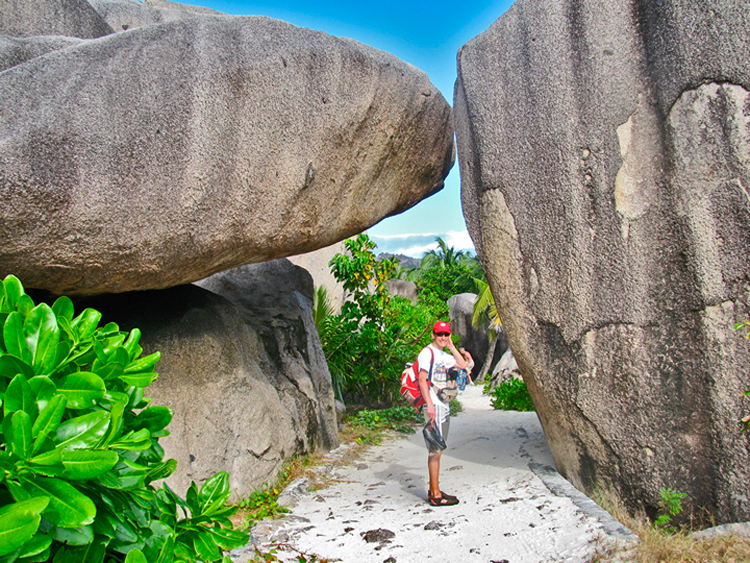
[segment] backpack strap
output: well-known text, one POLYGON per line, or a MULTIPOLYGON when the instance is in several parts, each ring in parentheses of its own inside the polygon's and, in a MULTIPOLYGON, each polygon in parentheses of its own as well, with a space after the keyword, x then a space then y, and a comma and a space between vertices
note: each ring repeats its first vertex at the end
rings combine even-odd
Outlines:
POLYGON ((430 351, 431 355, 431 359, 430 368, 428 374, 428 378, 427 380, 430 386, 431 384, 432 386, 431 379, 434 363, 434 353, 431 347, 429 345, 428 348, 430 351))

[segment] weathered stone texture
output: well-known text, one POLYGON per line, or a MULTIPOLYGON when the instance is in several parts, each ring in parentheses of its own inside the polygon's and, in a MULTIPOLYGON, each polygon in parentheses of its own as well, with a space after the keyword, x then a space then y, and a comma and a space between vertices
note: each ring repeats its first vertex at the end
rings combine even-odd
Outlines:
POLYGON ((232 267, 315 250, 362 231, 387 216, 405 210, 440 189, 454 159, 450 107, 424 73, 386 53, 345 38, 338 38, 264 17, 204 16, 142 27, 41 55, 0 73, 0 276, 13 272, 28 286, 69 294, 88 294, 168 287, 193 281, 232 267))
POLYGON ((0 12, 0 34, 18 37, 26 37, 48 35, 58 35, 88 39, 101 37, 113 33, 113 29, 108 25, 86 0, 3 0, 0 12))
POLYGON ((242 295, 242 303, 233 303, 223 297, 194 285, 152 291, 125 293, 87 299, 84 303, 104 312, 103 322, 115 321, 124 329, 141 328, 145 353, 160 351, 163 357, 157 365, 158 379, 145 391, 154 404, 169 406, 176 413, 168 428, 172 435, 159 440, 167 457, 178 460, 178 469, 167 483, 183 495, 192 479, 200 483, 220 470, 229 472, 231 487, 238 499, 245 497, 264 483, 272 481, 288 457, 336 447, 338 442, 330 376, 312 320, 309 274, 283 260, 227 272, 223 282, 215 278, 201 283, 215 288, 228 287, 242 295), (243 286, 252 291, 262 286, 263 292, 243 291, 243 286))
POLYGON ((644 2, 633 0, 520 0, 488 30, 461 48, 455 105, 463 200, 468 226, 497 299, 509 341, 534 400, 559 469, 578 487, 590 493, 598 486, 612 489, 631 507, 655 508, 663 486, 687 493, 689 509, 704 507, 721 522, 750 519, 750 443, 736 423, 750 408, 739 394, 750 387, 748 344, 731 327, 749 314, 750 184, 750 41, 750 15, 744 2, 669 0, 644 2))
POLYGON ((222 13, 208 8, 166 1, 152 0, 89 0, 89 4, 95 9, 108 25, 118 32, 153 24, 192 18, 204 15, 223 15, 222 13))

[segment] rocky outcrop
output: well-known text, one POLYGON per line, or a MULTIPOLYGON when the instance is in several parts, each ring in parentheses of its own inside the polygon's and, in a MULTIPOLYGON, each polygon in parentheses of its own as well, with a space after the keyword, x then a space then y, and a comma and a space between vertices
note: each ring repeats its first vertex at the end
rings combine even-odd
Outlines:
POLYGON ((128 293, 87 299, 83 304, 96 307, 104 313, 103 322, 116 321, 122 329, 140 328, 145 352, 161 351, 163 357, 157 365, 158 379, 145 391, 154 404, 170 406, 174 413, 169 437, 160 439, 167 457, 178 460, 178 470, 167 482, 183 495, 192 479, 200 483, 218 471, 228 471, 236 498, 244 498, 264 482, 272 482, 288 457, 316 450, 329 450, 338 444, 331 380, 311 317, 311 277, 285 260, 229 271, 222 280, 213 278, 202 283, 226 294, 229 299, 241 298, 235 302, 193 284, 164 290, 128 293))
POLYGON ((399 296, 409 300, 412 304, 416 304, 418 300, 419 288, 415 283, 407 280, 397 279, 387 281, 385 286, 391 296, 399 296))
POLYGON ((451 297, 447 303, 449 307, 449 315, 452 332, 460 338, 460 346, 466 348, 471 354, 476 365, 472 371, 472 376, 476 381, 483 374, 489 374, 508 348, 504 331, 500 329, 495 341, 490 339, 488 332, 488 322, 483 326, 475 327, 472 322, 474 305, 477 299, 477 295, 472 293, 463 293, 451 297))
POLYGON ((13 272, 29 287, 70 294, 90 294, 164 288, 195 281, 232 267, 310 251, 359 233, 385 217, 403 211, 439 189, 454 160, 450 107, 424 73, 388 54, 345 38, 338 38, 268 18, 201 15, 187 19, 140 27, 35 57, 0 73, 0 276, 13 272))
POLYGON ((490 389, 493 389, 502 383, 511 379, 522 379, 519 368, 511 349, 507 349, 493 369, 490 376, 490 389))
POLYGON ((289 256, 288 258, 292 263, 308 271, 312 277, 315 288, 321 286, 325 289, 329 303, 331 306, 334 314, 338 314, 346 299, 346 292, 343 287, 343 283, 339 282, 332 273, 329 264, 332 258, 337 254, 345 252, 345 246, 343 241, 333 244, 333 245, 300 255, 289 256))
POLYGON ((472 293, 462 293, 451 297, 447 302, 449 309, 449 317, 452 333, 460 338, 459 345, 469 351, 475 361, 474 374, 479 373, 486 358, 490 343, 487 333, 487 327, 474 327, 472 323, 473 309, 477 299, 477 295, 472 293))
POLYGON ((748 344, 731 326, 749 315, 750 145, 747 110, 750 105, 750 25, 745 4, 728 0, 704 3, 681 0, 638 1, 519 0, 493 26, 460 49, 455 105, 463 203, 469 229, 495 295, 509 340, 542 422, 559 470, 576 486, 590 493, 597 487, 611 490, 630 506, 654 509, 664 486, 687 494, 685 506, 696 515, 704 507, 719 523, 750 519, 750 502, 745 492, 750 476, 750 443, 736 423, 750 408, 740 393, 750 387, 748 344))
POLYGON ((29 60, 59 49, 63 49, 80 43, 82 40, 70 37, 54 36, 46 36, 27 38, 17 38, 0 35, 0 72, 29 60))
POLYGON ((9 36, 22 37, 57 35, 89 39, 101 37, 113 33, 113 29, 108 25, 86 0, 3 0, 2 10, 0 10, 0 34, 9 36))
POLYGON ((89 0, 90 4, 106 22, 116 31, 123 31, 153 24, 192 18, 204 15, 223 15, 222 13, 208 8, 160 0, 89 0))

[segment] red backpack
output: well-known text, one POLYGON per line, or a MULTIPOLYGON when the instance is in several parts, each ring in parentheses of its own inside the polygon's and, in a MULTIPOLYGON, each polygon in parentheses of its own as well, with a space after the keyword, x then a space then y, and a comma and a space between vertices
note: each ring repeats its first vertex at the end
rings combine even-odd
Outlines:
MULTIPOLYGON (((400 393, 409 404, 419 411, 425 403, 425 400, 421 393, 418 382, 418 376, 420 369, 417 360, 412 365, 408 366, 403 370, 401 378, 401 386, 400 393)), ((434 361, 434 351, 429 347, 432 359, 428 373, 428 385, 431 385, 431 378, 434 361)))

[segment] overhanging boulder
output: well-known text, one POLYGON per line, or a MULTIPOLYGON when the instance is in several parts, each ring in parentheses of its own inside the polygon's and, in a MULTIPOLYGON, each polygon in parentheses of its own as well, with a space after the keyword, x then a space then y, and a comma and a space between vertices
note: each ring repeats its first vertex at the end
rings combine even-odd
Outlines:
POLYGON ((265 17, 205 16, 148 26, 89 41, 33 58, 0 74, 0 111, 3 117, 0 150, 0 275, 15 273, 26 286, 67 294, 93 294, 168 287, 197 280, 231 267, 314 250, 359 233, 385 217, 403 211, 440 189, 453 161, 451 109, 424 73, 388 54, 354 42, 265 17))

